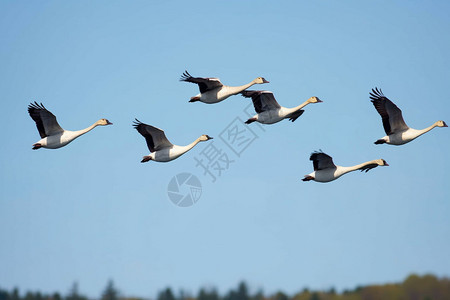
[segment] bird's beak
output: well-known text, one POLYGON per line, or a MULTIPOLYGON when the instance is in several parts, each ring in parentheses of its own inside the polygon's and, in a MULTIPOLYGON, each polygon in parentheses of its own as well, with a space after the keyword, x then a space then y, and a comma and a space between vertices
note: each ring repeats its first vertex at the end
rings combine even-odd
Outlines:
POLYGON ((213 137, 211 137, 208 135, 206 135, 208 139, 209 141, 209 139, 213 139, 213 137))
POLYGON ((386 162, 385 161, 385 166, 389 166, 390 165, 386 162))
POLYGON ((263 83, 270 83, 270 82, 263 78, 263 83))
POLYGON ((444 123, 443 127, 448 127, 448 126, 444 121, 444 123))
POLYGON ((318 99, 317 98, 317 103, 319 103, 324 102, 322 100, 318 99))
POLYGON ((107 120, 107 125, 113 125, 113 123, 107 120))

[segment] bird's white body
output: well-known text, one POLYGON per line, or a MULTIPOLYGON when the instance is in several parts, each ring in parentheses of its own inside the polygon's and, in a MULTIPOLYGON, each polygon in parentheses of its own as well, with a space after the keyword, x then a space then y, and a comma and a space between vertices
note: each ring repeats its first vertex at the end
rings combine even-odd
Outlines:
POLYGON ((314 178, 313 181, 324 183, 332 181, 337 179, 343 175, 350 172, 358 170, 362 167, 369 164, 373 164, 374 162, 375 161, 371 161, 366 163, 350 167, 338 166, 334 168, 329 168, 321 170, 315 171, 305 176, 310 176, 314 178))
POLYGON ((221 87, 202 93, 197 94, 195 97, 198 97, 198 100, 204 103, 211 104, 217 103, 222 101, 233 95, 239 94, 241 92, 255 84, 256 83, 252 81, 252 82, 245 85, 239 86, 228 86, 224 85, 221 87))
POLYGON ((282 107, 278 109, 268 110, 255 115, 252 118, 256 119, 256 123, 257 122, 264 124, 273 124, 290 117, 293 113, 299 112, 302 108, 308 104, 310 102, 306 102, 301 105, 294 108, 290 108, 282 107))
POLYGON ((370 170, 379 166, 388 166, 385 160, 381 159, 373 160, 369 161, 353 166, 348 167, 338 166, 333 163, 332 157, 322 152, 315 152, 311 154, 310 159, 313 163, 314 168, 314 172, 307 175, 301 180, 308 181, 312 180, 318 182, 324 183, 332 181, 337 179, 343 175, 353 171, 359 170, 367 172, 370 170))
POLYGON ((80 133, 80 131, 70 131, 66 130, 61 133, 60 133, 50 136, 44 138, 35 143, 36 144, 40 144, 42 148, 55 149, 65 146, 84 133, 80 133))
POLYGON ((65 146, 77 138, 93 129, 97 126, 100 125, 96 123, 85 129, 76 131, 73 131, 65 130, 61 133, 59 133, 49 136, 48 136, 35 143, 41 145, 42 148, 53 149, 61 148, 61 147, 65 146))
POLYGON ((259 91, 247 90, 242 92, 241 91, 242 96, 247 98, 251 98, 255 109, 256 113, 252 118, 249 119, 244 123, 249 124, 255 121, 264 124, 273 124, 278 122, 284 119, 288 119, 293 122, 304 112, 302 108, 311 103, 319 103, 323 101, 316 97, 312 97, 298 106, 291 108, 287 108, 280 105, 276 100, 272 92, 268 91, 259 91))
POLYGON ((438 126, 436 123, 431 126, 421 130, 413 129, 414 128, 409 128, 406 130, 400 132, 396 132, 389 135, 385 136, 378 141, 383 140, 385 143, 393 145, 402 145, 407 143, 413 140, 427 132, 438 126))
POLYGON ((147 157, 149 157, 151 161, 152 160, 159 162, 168 162, 177 158, 184 154, 193 148, 200 141, 198 138, 197 140, 190 144, 185 146, 174 145, 171 147, 162 149, 149 154, 147 157))
POLYGON ((221 83, 220 79, 216 78, 212 78, 194 77, 190 75, 186 70, 182 75, 180 81, 195 83, 199 86, 200 93, 195 96, 191 98, 189 102, 194 102, 199 101, 204 103, 211 104, 217 103, 222 101, 233 95, 235 95, 243 91, 251 86, 255 84, 259 84, 268 83, 268 81, 261 77, 259 77, 247 84, 239 86, 228 86, 221 83))
POLYGON ((141 162, 143 163, 151 160, 159 162, 168 162, 173 160, 179 157, 187 152, 197 145, 200 141, 206 141, 213 138, 207 135, 203 135, 198 138, 193 142, 188 145, 184 146, 180 146, 172 144, 167 138, 163 130, 147 124, 145 124, 136 119, 133 125, 138 132, 146 139, 148 149, 150 150, 150 155, 144 156, 141 162))

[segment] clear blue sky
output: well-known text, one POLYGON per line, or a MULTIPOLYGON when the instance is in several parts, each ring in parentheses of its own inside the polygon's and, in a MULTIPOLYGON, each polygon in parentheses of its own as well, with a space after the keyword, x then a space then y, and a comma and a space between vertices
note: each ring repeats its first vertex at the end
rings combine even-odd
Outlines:
POLYGON ((111 277, 125 295, 153 297, 159 289, 169 285, 196 293, 200 286, 216 285, 222 293, 245 278, 253 289, 262 288, 268 293, 281 289, 291 294, 302 289, 352 288, 356 285, 399 281, 412 272, 450 276, 450 219, 449 164, 450 130, 438 128, 403 147, 372 144, 384 135, 380 117, 368 99, 370 89, 377 86, 402 109, 407 124, 422 129, 441 119, 450 123, 450 36, 449 1, 389 1, 169 1, 1 1, 0 6, 0 97, 3 109, 0 121, 2 131, 0 182, 0 284, 2 288, 66 293, 73 282, 78 280, 81 292, 96 298, 111 277), (262 75, 271 83, 256 88, 271 90, 282 105, 292 107, 315 95, 325 103, 310 105, 295 123, 285 121, 266 127, 263 133, 256 123, 250 125, 257 137, 238 158, 220 139, 220 134, 236 117, 243 119, 249 100, 237 95, 217 104, 187 103, 199 91, 195 85, 177 81, 186 68, 194 76, 219 77, 225 84, 240 85, 262 75), (172 163, 139 163, 148 152, 144 139, 130 126, 134 118, 164 129, 171 142, 184 146, 202 134, 214 136, 214 144, 235 161, 213 182, 194 164, 208 143, 203 143, 172 163), (32 144, 40 139, 34 123, 27 113, 27 104, 36 99, 54 113, 63 128, 73 130, 84 128, 101 118, 108 118, 115 125, 97 128, 62 149, 31 151, 32 144), (313 168, 308 155, 319 148, 332 156, 336 164, 349 165, 383 157, 391 166, 372 170, 368 174, 351 173, 329 184, 300 181, 313 168), (187 171, 199 177, 204 189, 200 200, 193 207, 179 208, 169 201, 166 188, 172 176, 187 171))

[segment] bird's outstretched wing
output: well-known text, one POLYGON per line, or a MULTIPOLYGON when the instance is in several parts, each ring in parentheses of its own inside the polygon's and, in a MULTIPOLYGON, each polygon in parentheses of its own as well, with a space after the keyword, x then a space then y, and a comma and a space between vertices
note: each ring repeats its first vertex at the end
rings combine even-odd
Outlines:
POLYGON ((246 91, 241 92, 242 96, 249 98, 252 98, 253 104, 256 112, 259 113, 269 110, 272 110, 281 108, 281 107, 274 97, 273 93, 269 91, 246 90, 246 91))
POLYGON ((333 162, 332 157, 320 151, 316 151, 311 154, 310 159, 313 163, 314 171, 323 170, 323 169, 332 168, 336 168, 335 164, 333 162))
POLYGON ((149 148, 150 152, 154 152, 160 150, 164 148, 172 147, 173 145, 166 137, 164 131, 160 129, 144 123, 136 119, 134 120, 133 126, 146 140, 148 148, 149 148))
POLYGON ((198 84, 200 92, 200 93, 204 93, 208 91, 216 89, 222 87, 223 85, 218 78, 211 78, 193 77, 187 72, 189 71, 185 71, 182 75, 180 79, 180 81, 190 82, 193 83, 198 84))
POLYGON ((383 126, 385 131, 387 135, 389 135, 396 132, 400 132, 409 129, 402 116, 402 111, 390 100, 382 93, 381 89, 376 88, 372 89, 372 93, 370 93, 370 97, 371 101, 379 114, 382 118, 383 126))
POLYGON ((42 103, 40 104, 36 102, 29 104, 28 109, 29 114, 36 124, 38 130, 41 137, 42 138, 60 133, 64 131, 60 126, 57 121, 55 116, 51 112, 46 109, 42 103))

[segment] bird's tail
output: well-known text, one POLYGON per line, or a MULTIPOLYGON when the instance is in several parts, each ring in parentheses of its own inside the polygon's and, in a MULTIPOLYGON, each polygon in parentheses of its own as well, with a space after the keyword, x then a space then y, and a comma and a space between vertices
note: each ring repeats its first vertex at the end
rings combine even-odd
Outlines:
POLYGON ((151 160, 151 157, 149 156, 144 156, 142 160, 141 159, 141 163, 147 162, 151 160))

